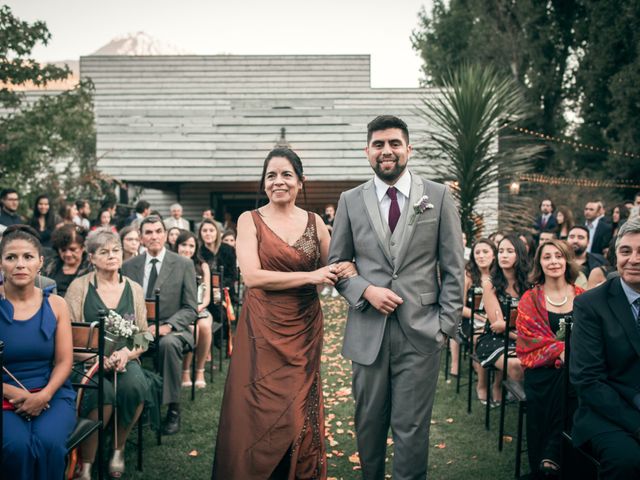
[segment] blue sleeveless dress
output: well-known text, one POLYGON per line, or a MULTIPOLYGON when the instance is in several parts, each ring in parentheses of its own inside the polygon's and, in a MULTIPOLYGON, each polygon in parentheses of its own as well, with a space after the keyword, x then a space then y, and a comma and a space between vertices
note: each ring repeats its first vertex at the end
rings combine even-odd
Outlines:
MULTIPOLYGON (((49 403, 51 407, 29 421, 12 411, 3 411, 3 458, 2 467, 6 478, 18 480, 42 480, 63 478, 65 468, 66 442, 76 423, 75 393, 68 379, 56 392, 49 403)), ((14 310, 12 304, 4 298, 0 298, 0 340, 5 343, 4 365, 28 390, 44 388, 48 382, 52 371, 55 351, 55 334, 57 326, 55 315, 48 301, 48 293, 44 293, 42 307, 28 320, 15 320, 13 316, 14 310)), ((3 372, 3 383, 18 386, 7 374, 3 372)))

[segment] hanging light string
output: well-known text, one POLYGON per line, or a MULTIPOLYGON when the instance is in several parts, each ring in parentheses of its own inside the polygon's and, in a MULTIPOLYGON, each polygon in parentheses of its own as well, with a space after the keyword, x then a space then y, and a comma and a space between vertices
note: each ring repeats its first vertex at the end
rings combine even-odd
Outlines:
POLYGON ((622 157, 640 159, 640 155, 635 153, 625 152, 614 149, 608 149, 582 143, 575 140, 548 135, 543 133, 520 127, 510 126, 513 130, 547 141, 568 145, 576 149, 586 150, 622 157))
POLYGON ((605 180, 578 178, 560 177, 537 174, 528 174, 526 173, 518 175, 519 181, 551 185, 571 185, 589 188, 629 188, 640 189, 640 184, 636 183, 631 180, 622 179, 614 180, 605 180))

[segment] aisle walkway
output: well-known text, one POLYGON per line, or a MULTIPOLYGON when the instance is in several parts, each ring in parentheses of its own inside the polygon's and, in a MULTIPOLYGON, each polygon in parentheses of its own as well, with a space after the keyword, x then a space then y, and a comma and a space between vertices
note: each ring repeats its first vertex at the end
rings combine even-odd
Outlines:
MULTIPOLYGON (((492 417, 492 432, 485 432, 480 404, 476 402, 472 416, 466 414, 466 398, 462 393, 456 396, 454 384, 446 384, 441 375, 436 398, 431 435, 430 480, 472 480, 509 479, 513 477, 514 443, 507 443, 502 453, 497 452, 497 409, 492 417)), ((157 447, 151 432, 146 432, 145 471, 141 473, 135 471, 135 449, 130 445, 127 452, 128 479, 161 479, 204 480, 209 478, 223 384, 226 367, 225 363, 222 376, 218 371, 213 384, 208 384, 206 390, 198 392, 196 402, 191 402, 185 389, 182 406, 183 420, 181 433, 172 437, 163 437, 163 446, 157 447)), ((325 396, 329 479, 359 479, 359 466, 355 444, 353 420, 353 403, 350 384, 351 374, 350 363, 340 356, 341 339, 347 307, 341 299, 331 299, 324 302, 325 322, 325 343, 323 355, 323 380, 325 396)), ((515 408, 508 412, 508 425, 514 424, 515 408)), ((392 448, 388 448, 388 459, 392 460, 392 448)))

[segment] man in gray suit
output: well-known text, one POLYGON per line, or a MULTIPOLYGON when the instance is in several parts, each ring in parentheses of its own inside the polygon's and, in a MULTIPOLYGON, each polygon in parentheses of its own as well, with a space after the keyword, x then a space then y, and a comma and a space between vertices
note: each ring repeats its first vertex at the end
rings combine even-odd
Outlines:
POLYGON ((445 186, 419 177, 406 168, 412 150, 406 123, 394 116, 379 116, 369 124, 366 153, 375 174, 373 179, 341 195, 334 223, 329 262, 354 261, 359 275, 337 283, 337 289, 350 303, 342 354, 352 360, 356 434, 364 479, 384 479, 388 429, 391 425, 394 443, 393 480, 426 479, 430 421, 439 368, 440 354, 447 337, 455 337, 461 312, 464 272, 460 220, 452 198, 445 186))
MULTIPOLYGON (((142 285, 148 299, 155 297, 154 291, 159 288, 160 324, 159 331, 160 369, 163 379, 163 404, 168 404, 167 416, 163 425, 163 435, 171 435, 179 432, 180 418, 179 409, 183 352, 189 348, 193 348, 193 336, 189 329, 196 317, 197 296, 196 275, 193 262, 165 249, 166 233, 164 224, 159 216, 151 215, 142 220, 140 224, 141 241, 147 249, 146 253, 135 257, 125 262, 122 268, 124 275, 142 285)), ((149 329, 156 337, 155 326, 150 324, 149 329)))

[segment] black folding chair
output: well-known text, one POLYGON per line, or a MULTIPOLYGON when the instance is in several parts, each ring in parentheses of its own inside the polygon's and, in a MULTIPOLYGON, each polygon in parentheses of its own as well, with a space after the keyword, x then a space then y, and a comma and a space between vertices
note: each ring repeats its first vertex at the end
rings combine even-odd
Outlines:
MULTIPOLYGON (((219 369, 221 372, 222 366, 224 343, 224 330, 223 323, 225 318, 223 302, 224 298, 224 289, 223 285, 224 271, 224 267, 220 267, 219 271, 211 271, 211 309, 212 315, 215 307, 218 309, 218 317, 221 321, 216 323, 214 315, 214 321, 212 324, 212 339, 216 339, 216 335, 219 335, 219 347, 218 357, 219 369), (215 300, 216 296, 215 292, 217 291, 220 299, 217 303, 215 300)), ((211 348, 210 377, 210 381, 213 381, 214 367, 214 353, 215 341, 212 341, 211 348)))
POLYGON ((102 309, 98 315, 98 321, 90 323, 80 322, 72 322, 73 354, 89 354, 89 357, 75 365, 76 370, 80 364, 82 380, 72 385, 77 389, 97 389, 97 411, 98 417, 97 421, 79 417, 74 428, 67 442, 67 451, 70 452, 77 447, 86 439, 97 430, 98 436, 98 448, 96 461, 99 480, 103 480, 104 472, 103 464, 104 448, 104 354, 105 349, 104 330, 106 312, 102 309), (95 360, 97 365, 97 370, 90 369, 85 372, 86 361, 95 360))
POLYGON ((501 384, 502 392, 502 397, 500 407, 500 416, 498 446, 499 451, 503 451, 504 441, 504 428, 507 398, 507 394, 510 393, 518 403, 518 416, 516 440, 515 477, 520 478, 522 451, 524 418, 526 414, 527 405, 523 382, 517 381, 508 377, 509 342, 510 343, 509 333, 515 329, 518 310, 511 308, 511 297, 506 297, 503 302, 503 311, 506 311, 505 320, 506 326, 504 335, 503 376, 501 384))
MULTIPOLYGON (((577 448, 573 446, 571 434, 572 422, 572 414, 570 406, 570 372, 569 372, 571 348, 571 341, 573 322, 573 316, 568 314, 561 320, 561 326, 564 325, 565 335, 564 341, 565 345, 565 350, 563 386, 563 400, 562 404, 563 424, 563 429, 562 436, 564 441, 562 451, 563 465, 567 466, 567 460, 573 451, 577 450, 582 457, 586 458, 595 469, 599 470, 600 465, 599 461, 583 448, 577 448)), ((566 467, 561 470, 562 477, 568 480, 572 478, 566 467)))

